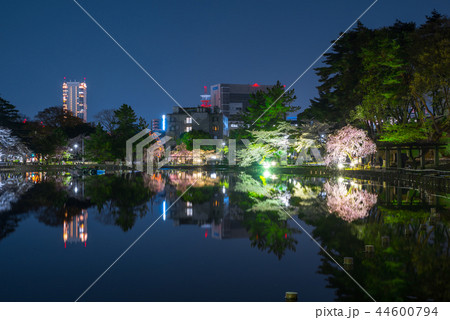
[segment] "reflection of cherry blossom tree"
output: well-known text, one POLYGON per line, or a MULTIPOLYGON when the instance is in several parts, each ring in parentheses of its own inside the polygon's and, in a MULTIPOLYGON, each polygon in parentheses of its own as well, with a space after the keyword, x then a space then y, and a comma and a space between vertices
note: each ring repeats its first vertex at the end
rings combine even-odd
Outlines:
POLYGON ((150 190, 151 191, 155 193, 158 193, 163 191, 165 187, 165 179, 160 172, 156 174, 150 175, 145 174, 144 177, 144 183, 150 190))
POLYGON ((354 158, 364 157, 376 153, 376 144, 370 139, 365 131, 360 129, 355 128, 349 125, 341 129, 334 134, 329 136, 326 146, 326 151, 325 164, 328 165, 342 163, 346 162, 347 156, 352 162, 354 158))
POLYGON ((219 182, 220 178, 206 172, 196 171, 192 172, 177 170, 179 171, 173 171, 169 172, 168 179, 169 177, 168 184, 175 186, 176 190, 180 191, 184 191, 191 186, 199 188, 209 186, 216 186, 219 182))
POLYGON ((9 176, 3 175, 5 176, 0 176, 0 212, 11 210, 11 206, 14 202, 18 201, 21 196, 34 184, 26 180, 20 175, 7 175, 9 176))
POLYGON ((346 184, 340 183, 331 184, 329 181, 324 184, 324 189, 327 194, 327 205, 330 213, 335 213, 342 219, 349 222, 366 217, 368 215, 369 211, 377 202, 377 194, 370 193, 365 190, 361 190, 352 186, 348 190, 346 184))
POLYGON ((184 191, 190 186, 195 183, 197 179, 196 178, 198 177, 194 177, 194 175, 183 171, 179 171, 179 172, 170 173, 169 176, 169 180, 170 184, 175 186, 177 190, 184 191))

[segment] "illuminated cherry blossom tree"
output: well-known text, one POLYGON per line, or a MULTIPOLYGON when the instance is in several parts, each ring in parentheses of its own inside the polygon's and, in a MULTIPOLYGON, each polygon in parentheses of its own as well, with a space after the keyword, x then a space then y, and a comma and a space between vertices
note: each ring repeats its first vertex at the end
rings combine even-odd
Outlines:
POLYGON ((368 136, 365 130, 355 128, 349 125, 347 125, 334 134, 329 136, 326 146, 325 164, 328 165, 345 163, 347 156, 351 162, 360 157, 364 157, 376 153, 376 145, 368 136))
POLYGON ((237 150, 237 156, 240 166, 245 167, 258 163, 262 163, 267 158, 273 157, 280 158, 285 155, 288 148, 293 146, 293 139, 298 136, 298 129, 287 122, 278 122, 273 130, 250 130, 246 131, 252 136, 252 141, 244 148, 237 150))
POLYGON ((9 160, 21 158, 22 159, 29 151, 20 141, 17 137, 11 135, 11 130, 6 128, 0 127, 0 160, 3 159, 9 160))
POLYGON ((370 193, 365 190, 358 189, 358 187, 352 186, 348 189, 346 184, 342 182, 338 183, 334 183, 326 182, 324 185, 324 189, 327 194, 327 205, 330 213, 335 213, 342 219, 348 222, 351 222, 355 220, 364 218, 368 215, 369 211, 377 202, 377 194, 370 193))

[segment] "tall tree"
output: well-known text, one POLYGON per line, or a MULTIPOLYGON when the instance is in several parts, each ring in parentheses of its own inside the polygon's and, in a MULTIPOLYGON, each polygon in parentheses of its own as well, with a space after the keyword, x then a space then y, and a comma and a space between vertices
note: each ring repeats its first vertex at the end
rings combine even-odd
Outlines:
POLYGON ((286 89, 278 80, 276 85, 266 91, 261 90, 252 95, 250 101, 250 105, 247 109, 243 111, 242 118, 247 128, 251 127, 251 129, 259 129, 263 128, 266 130, 271 130, 275 129, 275 124, 282 120, 286 120, 286 116, 288 113, 297 111, 299 108, 291 104, 296 98, 293 89, 286 91, 286 89))
POLYGON ((138 122, 138 129, 141 130, 145 129, 149 127, 149 125, 143 117, 139 117, 138 122))
POLYGON ((417 53, 415 61, 415 72, 410 86, 416 108, 420 113, 419 121, 423 122, 425 118, 431 119, 435 133, 432 139, 437 140, 441 138, 450 128, 450 121, 447 119, 450 114, 450 19, 442 15, 435 11, 433 11, 431 16, 427 17, 426 23, 421 26, 417 32, 415 41, 416 45, 415 50, 417 53))
POLYGON ((55 107, 50 107, 43 110, 39 112, 35 117, 37 121, 42 122, 43 125, 53 127, 73 127, 83 123, 83 120, 75 116, 69 111, 60 106, 53 106, 55 107))
POLYGON ((360 90, 360 80, 363 73, 362 66, 361 52, 364 45, 370 38, 372 31, 365 27, 359 21, 356 27, 345 34, 333 47, 332 51, 324 55, 324 66, 315 69, 316 73, 319 77, 320 84, 318 88, 319 97, 311 100, 311 106, 302 112, 300 117, 320 121, 330 121, 337 122, 344 125, 349 117, 350 113, 356 106, 361 104, 363 96, 360 90))
POLYGON ((9 128, 14 124, 19 121, 20 115, 19 117, 19 112, 16 107, 9 102, 0 97, 0 126, 1 126, 9 128))
POLYGON ((139 126, 137 122, 138 120, 134 110, 129 105, 123 104, 120 108, 114 111, 114 115, 117 121, 114 124, 118 127, 112 132, 111 137, 113 138, 112 142, 113 148, 113 155, 118 159, 124 159, 126 152, 126 141, 132 137, 139 132, 139 126))
POLYGON ((110 134, 104 130, 100 123, 96 128, 94 133, 89 136, 85 141, 85 147, 86 157, 91 160, 101 162, 110 160, 114 159, 113 155, 112 144, 113 140, 110 134))
POLYGON ((117 126, 117 120, 113 109, 106 109, 101 111, 97 114, 94 117, 99 124, 103 127, 105 131, 111 134, 116 128, 117 126))

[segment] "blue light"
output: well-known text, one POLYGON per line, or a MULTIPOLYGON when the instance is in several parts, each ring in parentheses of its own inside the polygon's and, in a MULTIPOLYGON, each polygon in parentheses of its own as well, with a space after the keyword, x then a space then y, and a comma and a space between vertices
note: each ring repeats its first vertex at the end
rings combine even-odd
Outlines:
POLYGON ((166 116, 164 115, 162 115, 162 131, 165 131, 166 129, 166 122, 165 124, 166 120, 166 116))
POLYGON ((163 219, 165 222, 166 218, 166 202, 164 199, 163 204, 163 219))

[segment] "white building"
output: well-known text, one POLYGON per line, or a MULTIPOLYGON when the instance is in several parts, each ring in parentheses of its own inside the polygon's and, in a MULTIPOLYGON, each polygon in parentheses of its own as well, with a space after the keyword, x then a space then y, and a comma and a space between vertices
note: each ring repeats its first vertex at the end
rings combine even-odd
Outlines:
POLYGON ((78 117, 84 120, 84 122, 87 122, 87 86, 85 82, 63 82, 63 108, 70 111, 73 115, 78 117))

